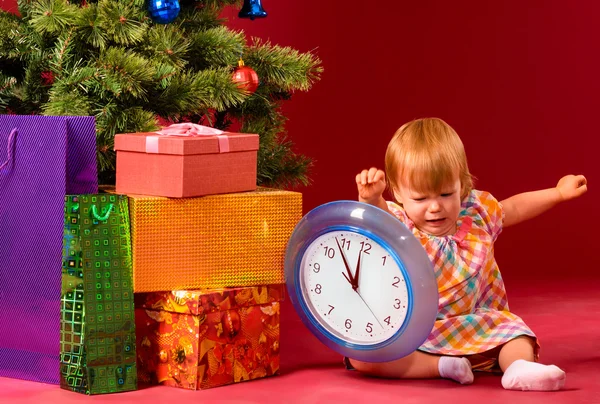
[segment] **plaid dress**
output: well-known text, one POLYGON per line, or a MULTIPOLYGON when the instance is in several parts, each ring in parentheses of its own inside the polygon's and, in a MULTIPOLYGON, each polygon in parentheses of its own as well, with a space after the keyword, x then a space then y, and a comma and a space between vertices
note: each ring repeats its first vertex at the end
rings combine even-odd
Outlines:
MULTIPOLYGON (((457 231, 454 235, 444 236, 433 236, 420 231, 408 217, 402 207, 392 202, 388 202, 389 210, 402 221, 422 244, 433 263, 439 294, 438 314, 432 332, 419 350, 435 354, 461 356, 480 354, 497 347, 521 335, 535 336, 521 318, 510 312, 503 280, 494 257, 494 242, 502 230, 503 212, 501 204, 489 193, 473 190, 462 202, 457 224, 457 231)), ((485 360, 481 367, 488 369, 495 364, 495 359, 485 360)))

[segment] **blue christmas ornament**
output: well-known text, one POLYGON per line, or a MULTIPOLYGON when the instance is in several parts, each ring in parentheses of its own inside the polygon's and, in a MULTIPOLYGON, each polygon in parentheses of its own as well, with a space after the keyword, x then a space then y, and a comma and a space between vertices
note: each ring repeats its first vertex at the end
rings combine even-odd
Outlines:
POLYGON ((171 23, 177 17, 180 10, 180 5, 178 0, 149 0, 148 9, 153 21, 156 23, 165 24, 171 23))
POLYGON ((244 0, 244 3, 238 15, 241 18, 250 18, 252 21, 256 18, 263 18, 267 16, 267 12, 263 8, 260 0, 244 0))

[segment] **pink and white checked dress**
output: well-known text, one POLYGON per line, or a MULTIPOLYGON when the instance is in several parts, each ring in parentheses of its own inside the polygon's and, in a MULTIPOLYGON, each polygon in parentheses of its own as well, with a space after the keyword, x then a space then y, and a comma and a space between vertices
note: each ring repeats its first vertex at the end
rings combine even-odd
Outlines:
POLYGON ((522 319, 509 311, 508 303, 503 281, 497 264, 494 257, 494 242, 502 230, 503 212, 501 205, 490 193, 474 190, 463 200, 457 224, 459 230, 452 236, 432 236, 420 231, 408 217, 402 207, 392 202, 388 202, 388 207, 412 232, 422 244, 433 263, 439 291, 439 312, 432 331, 419 350, 435 354, 462 356, 483 353, 521 335, 535 336, 522 319))

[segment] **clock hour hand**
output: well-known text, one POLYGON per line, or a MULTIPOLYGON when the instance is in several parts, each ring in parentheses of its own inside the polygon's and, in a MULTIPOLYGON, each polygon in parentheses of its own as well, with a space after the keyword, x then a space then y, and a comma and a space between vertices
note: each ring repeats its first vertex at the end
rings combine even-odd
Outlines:
POLYGON ((342 248, 339 243, 339 242, 336 236, 335 240, 342 257, 346 271, 347 271, 347 276, 342 272, 343 274, 353 287, 354 290, 354 287, 355 281, 349 266, 348 261, 342 248))

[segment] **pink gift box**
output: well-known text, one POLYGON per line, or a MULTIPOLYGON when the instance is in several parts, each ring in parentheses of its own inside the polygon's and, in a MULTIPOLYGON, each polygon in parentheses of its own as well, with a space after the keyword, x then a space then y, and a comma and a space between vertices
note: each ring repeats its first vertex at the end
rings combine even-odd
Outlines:
POLYGON ((115 135, 115 149, 117 153, 116 192, 122 194, 134 194, 181 198, 256 190, 257 162, 257 151, 259 147, 259 136, 255 134, 225 132, 221 135, 197 136, 166 136, 155 133, 139 133, 119 134, 115 135))

